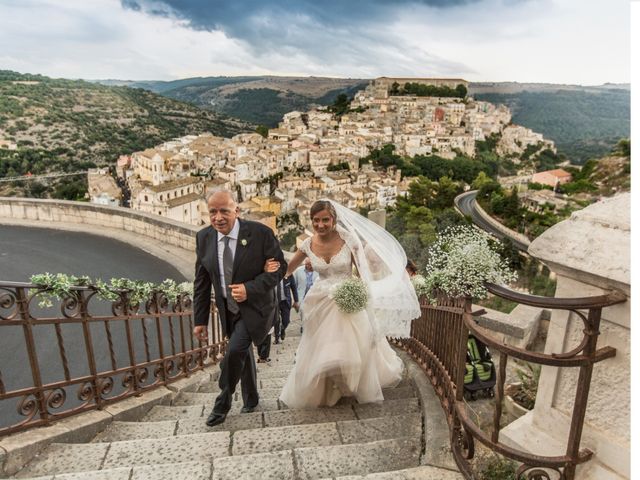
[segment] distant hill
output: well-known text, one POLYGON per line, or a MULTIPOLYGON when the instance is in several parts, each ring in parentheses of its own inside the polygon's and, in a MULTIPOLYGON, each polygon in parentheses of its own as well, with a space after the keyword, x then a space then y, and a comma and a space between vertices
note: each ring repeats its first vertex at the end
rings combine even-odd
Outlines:
MULTIPOLYGON (((66 80, 0 70, 0 178, 29 174, 37 175, 52 172, 74 172, 101 165, 113 165, 119 155, 145 149, 176 137, 206 132, 229 137, 241 132, 254 130, 255 126, 141 89, 130 88, 123 86, 109 86, 78 80, 66 80)), ((42 182, 34 181, 0 183, 0 195, 23 195, 33 197, 48 197, 68 199, 83 199, 87 188, 86 177, 77 176, 42 182)), ((111 83, 130 83, 111 79, 111 83)))
POLYGON ((345 93, 350 96, 368 84, 368 80, 360 79, 345 79, 314 77, 291 77, 261 76, 259 77, 202 77, 183 79, 169 82, 159 81, 131 82, 127 86, 147 89, 167 97, 191 103, 199 107, 241 119, 251 123, 275 127, 282 118, 284 114, 294 110, 308 110, 318 105, 330 105, 340 93, 345 93))
MULTIPOLYGON (((609 84, 594 86, 507 82, 472 82, 469 86, 469 93, 479 99, 508 105, 514 113, 513 123, 525 126, 543 134, 555 142, 561 152, 575 163, 583 163, 589 158, 601 156, 609 152, 619 139, 630 136, 630 84, 609 84)), ((316 105, 327 105, 333 103, 338 94, 345 93, 350 96, 367 85, 368 79, 344 79, 313 77, 278 77, 272 76, 248 77, 202 77, 168 81, 125 82, 128 86, 144 88, 168 97, 186 102, 249 122, 275 127, 285 113, 294 110, 307 110, 316 105)))
POLYGON ((600 86, 587 86, 540 84, 495 83, 471 83, 469 91, 476 99, 505 104, 513 111, 513 123, 528 127, 554 141, 560 153, 564 154, 574 163, 583 163, 590 158, 606 155, 616 144, 620 138, 628 138, 630 134, 630 89, 628 84, 607 84, 600 86))
POLYGON ((21 154, 23 160, 29 155, 28 151, 52 152, 49 157, 57 159, 41 163, 25 161, 8 168, 6 164, 0 167, 0 177, 47 171, 53 162, 58 170, 69 170, 86 163, 99 164, 113 163, 119 155, 147 148, 176 137, 208 131, 216 135, 229 137, 241 132, 253 130, 254 126, 144 90, 118 86, 105 86, 80 80, 64 80, 0 70, 0 140, 19 146, 14 156, 21 154))

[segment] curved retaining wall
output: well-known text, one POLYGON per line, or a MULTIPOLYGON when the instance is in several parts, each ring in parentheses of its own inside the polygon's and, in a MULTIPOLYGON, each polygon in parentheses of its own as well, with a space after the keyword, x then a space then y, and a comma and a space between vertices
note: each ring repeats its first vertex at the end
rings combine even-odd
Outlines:
POLYGON ((67 230, 81 230, 85 232, 113 238, 143 249, 175 266, 188 278, 193 278, 193 266, 195 262, 195 234, 202 228, 126 208, 105 206, 82 202, 57 200, 8 197, 0 197, 0 224, 8 224, 25 225, 67 230))

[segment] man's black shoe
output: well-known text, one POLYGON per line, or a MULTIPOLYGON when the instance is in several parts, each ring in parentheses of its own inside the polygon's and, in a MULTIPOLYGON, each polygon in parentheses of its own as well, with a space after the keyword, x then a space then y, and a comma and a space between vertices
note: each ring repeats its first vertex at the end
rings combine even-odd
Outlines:
POLYGON ((257 407, 257 405, 252 407, 244 406, 242 407, 241 412, 242 413, 250 413, 254 412, 257 407))
POLYGON ((281 343, 279 339, 277 337, 274 341, 274 344, 279 344, 281 343))
POLYGON ((226 414, 218 413, 212 411, 210 415, 208 417, 206 421, 206 425, 210 427, 224 423, 226 419, 226 414))
POLYGON ((281 334, 280 336, 282 340, 284 340, 286 336, 285 334, 285 330, 283 329, 282 328, 281 334))

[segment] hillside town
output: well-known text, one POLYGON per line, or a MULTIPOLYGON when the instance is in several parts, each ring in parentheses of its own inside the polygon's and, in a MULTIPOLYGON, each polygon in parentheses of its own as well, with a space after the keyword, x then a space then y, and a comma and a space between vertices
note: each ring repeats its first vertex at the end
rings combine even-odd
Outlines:
POLYGON ((511 113, 507 107, 470 98, 405 95, 391 94, 398 85, 408 83, 453 88, 469 84, 462 79, 407 79, 382 77, 372 81, 366 89, 357 92, 347 112, 338 116, 325 107, 305 112, 294 111, 286 114, 277 128, 269 129, 266 137, 256 133, 239 134, 229 139, 208 134, 184 136, 143 151, 121 156, 117 162, 117 181, 104 169, 89 172, 89 194, 93 203, 112 205, 128 204, 130 208, 195 225, 207 225, 208 216, 204 197, 208 192, 223 188, 237 192, 242 216, 264 222, 280 235, 294 228, 307 227, 308 207, 318 198, 329 197, 353 209, 375 210, 393 206, 397 197, 405 195, 414 178, 402 176, 400 170, 391 168, 381 172, 360 161, 374 150, 393 143, 397 154, 409 157, 432 154, 451 159, 460 153, 474 158, 476 141, 482 141, 495 134, 501 134, 496 149, 500 154, 517 156, 529 146, 541 144, 555 151, 553 143, 527 128, 511 124, 511 113))

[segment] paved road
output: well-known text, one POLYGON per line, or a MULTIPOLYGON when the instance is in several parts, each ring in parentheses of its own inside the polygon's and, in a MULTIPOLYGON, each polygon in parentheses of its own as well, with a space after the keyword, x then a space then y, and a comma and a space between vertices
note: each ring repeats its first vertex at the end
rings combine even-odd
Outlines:
MULTIPOLYGON (((46 272, 58 272, 102 278, 108 280, 113 277, 124 277, 156 282, 169 278, 182 282, 186 279, 171 265, 129 244, 108 238, 85 233, 26 227, 0 225, 0 281, 15 281, 28 282, 32 274, 46 272)), ((0 323, 0 375, 7 389, 11 390, 32 385, 31 373, 25 347, 24 333, 21 327, 0 323)), ((45 382, 64 379, 54 327, 38 324, 33 330, 42 375, 45 382)), ((71 377, 88 374, 87 359, 82 332, 79 324, 64 324, 62 329, 71 377)), ((89 325, 94 342, 98 371, 111 369, 104 327, 98 321, 89 325)), ((114 347, 119 367, 128 365, 129 360, 125 333, 122 323, 113 327, 114 347)), ((0 401, 0 426, 5 426, 21 418, 15 415, 18 398, 0 401)), ((90 312, 95 315, 111 315, 109 303, 95 299, 90 302, 90 312)), ((141 323, 137 321, 132 329, 139 361, 143 359, 141 323)), ((51 316, 60 317, 60 309, 39 309, 34 301, 30 309, 36 317, 51 316)), ((149 331, 152 356, 156 355, 157 343, 153 319, 144 319, 149 331)), ((76 387, 68 389, 66 407, 78 404, 76 387)), ((0 307, 0 316, 8 312, 0 307)), ((121 385, 116 385, 115 390, 122 389, 121 385)), ((166 345, 165 351, 169 351, 170 346, 166 345)))
POLYGON ((455 205, 464 215, 469 216, 476 225, 485 231, 500 239, 509 238, 513 243, 515 247, 524 252, 527 252, 529 244, 523 242, 518 238, 514 236, 509 236, 489 222, 478 213, 477 209, 480 208, 476 201, 477 190, 473 190, 459 195, 455 200, 455 205))
POLYGON ((181 282, 185 278, 174 267, 142 250, 137 249, 128 244, 105 237, 84 233, 17 226, 0 225, 0 281, 18 281, 27 282, 32 274, 45 272, 62 273, 100 277, 106 280, 113 277, 124 277, 141 280, 160 282, 166 278, 171 278, 181 282))

